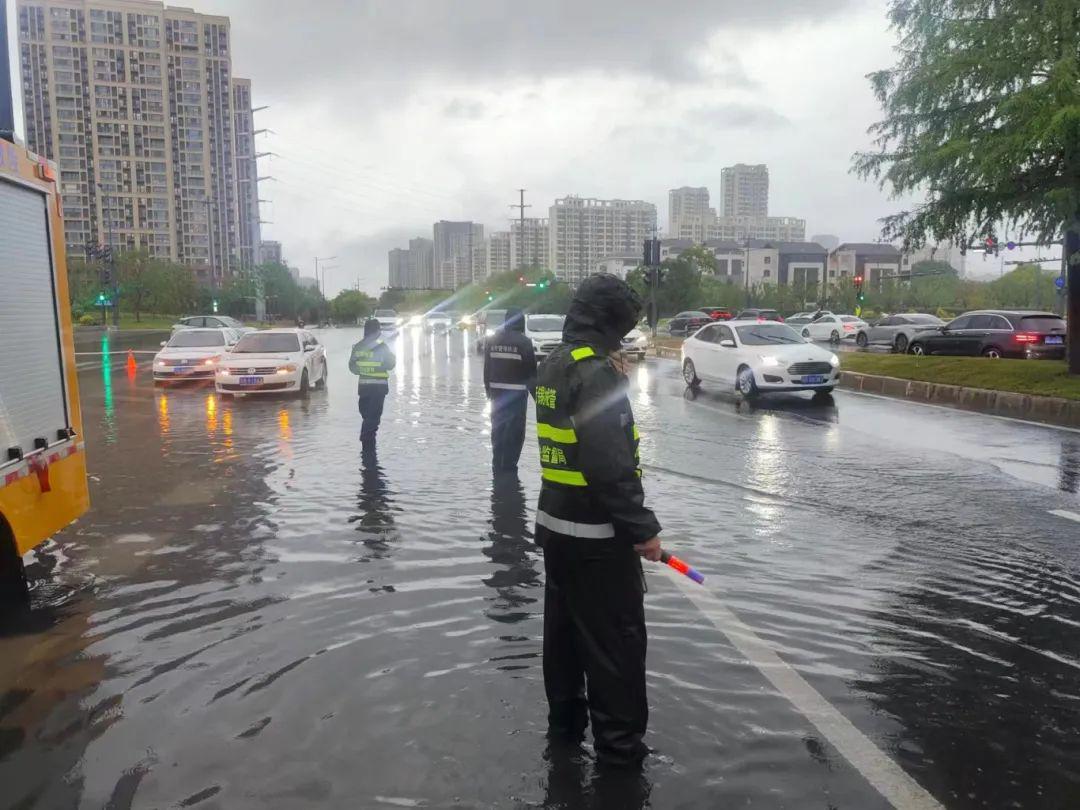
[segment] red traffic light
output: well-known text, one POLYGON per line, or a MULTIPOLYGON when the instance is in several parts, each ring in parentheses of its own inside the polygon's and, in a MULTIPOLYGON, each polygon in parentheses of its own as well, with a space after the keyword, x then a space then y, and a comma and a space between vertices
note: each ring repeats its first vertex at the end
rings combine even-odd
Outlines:
POLYGON ((861 276, 855 276, 853 280, 855 284, 862 284, 863 282, 863 277, 861 276))

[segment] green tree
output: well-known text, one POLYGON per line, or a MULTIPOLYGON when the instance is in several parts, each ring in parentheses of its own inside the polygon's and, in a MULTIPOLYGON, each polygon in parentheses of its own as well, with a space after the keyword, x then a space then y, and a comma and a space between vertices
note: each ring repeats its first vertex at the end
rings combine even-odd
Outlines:
POLYGON ((335 298, 330 301, 330 309, 331 315, 336 322, 357 324, 361 318, 370 315, 374 308, 376 301, 365 293, 354 290, 343 290, 335 298))
MULTIPOLYGON (((916 245, 929 238, 965 243, 974 236, 994 234, 1000 226, 1050 242, 1065 236, 1070 265, 1070 311, 1080 317, 1080 48, 1080 2, 1076 0, 892 0, 889 17, 900 37, 899 60, 894 67, 871 74, 871 82, 884 111, 884 119, 872 127, 878 150, 855 156, 854 169, 863 176, 875 178, 898 194, 926 193, 925 203, 884 219, 883 235, 916 245)), ((1070 338, 1070 372, 1080 374, 1080 332, 1073 329, 1070 338)))
POLYGON ((141 314, 155 291, 163 283, 161 266, 150 258, 148 251, 140 249, 119 253, 116 257, 116 269, 120 291, 120 303, 126 303, 131 309, 137 322, 141 322, 141 314))
POLYGON ((1053 307, 1058 299, 1054 279, 1057 274, 1052 271, 1045 271, 1039 265, 1030 264, 1020 266, 987 285, 989 296, 994 306, 1044 310, 1053 307))

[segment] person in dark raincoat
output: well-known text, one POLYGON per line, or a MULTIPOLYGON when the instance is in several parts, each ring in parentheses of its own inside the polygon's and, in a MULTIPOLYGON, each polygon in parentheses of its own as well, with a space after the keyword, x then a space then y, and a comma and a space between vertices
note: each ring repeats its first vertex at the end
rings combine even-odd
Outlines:
POLYGON ((378 320, 370 319, 365 322, 363 339, 352 347, 349 363, 350 371, 358 376, 358 407, 362 418, 361 441, 364 450, 374 449, 383 411, 385 399, 389 391, 389 372, 395 367, 396 361, 395 355, 381 339, 381 326, 378 320))
POLYGON ((484 355, 484 386, 491 404, 491 433, 494 473, 516 471, 525 438, 526 419, 529 395, 535 384, 536 360, 532 342, 524 334, 524 316, 520 309, 507 309, 504 323, 495 335, 485 340, 484 355))

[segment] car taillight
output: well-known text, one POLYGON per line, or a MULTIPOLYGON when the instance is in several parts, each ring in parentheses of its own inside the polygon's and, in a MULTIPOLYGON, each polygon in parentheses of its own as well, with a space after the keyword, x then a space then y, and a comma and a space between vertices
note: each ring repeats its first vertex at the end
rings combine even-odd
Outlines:
POLYGON ((1014 336, 1014 340, 1019 343, 1037 343, 1041 338, 1037 335, 1020 333, 1014 336))

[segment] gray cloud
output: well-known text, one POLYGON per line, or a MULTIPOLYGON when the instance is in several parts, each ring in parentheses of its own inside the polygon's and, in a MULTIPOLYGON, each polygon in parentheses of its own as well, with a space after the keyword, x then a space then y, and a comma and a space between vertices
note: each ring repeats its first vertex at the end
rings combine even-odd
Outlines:
POLYGON ((776 129, 789 126, 791 122, 784 116, 772 108, 762 105, 735 103, 711 105, 690 110, 685 117, 690 126, 706 124, 717 130, 766 129, 776 129))
POLYGON ((477 120, 483 117, 486 110, 485 106, 482 102, 455 97, 443 108, 443 114, 448 117, 453 118, 469 120, 477 120))
MULTIPOLYGON (((326 0, 314 4, 291 0, 206 0, 203 9, 231 15, 237 71, 255 77, 262 86, 291 94, 317 92, 321 82, 349 87, 360 96, 380 81, 403 85, 420 78, 498 80, 569 75, 589 70, 613 74, 643 75, 675 82, 705 79, 700 57, 710 36, 720 30, 775 29, 779 23, 821 22, 863 0, 677 0, 662 3, 628 0, 555 0, 520 7, 501 0, 362 0, 326 0)), ((738 40, 724 46, 733 55, 738 40)))

